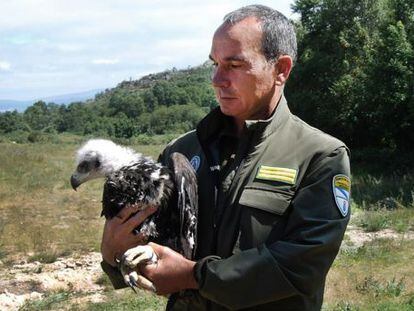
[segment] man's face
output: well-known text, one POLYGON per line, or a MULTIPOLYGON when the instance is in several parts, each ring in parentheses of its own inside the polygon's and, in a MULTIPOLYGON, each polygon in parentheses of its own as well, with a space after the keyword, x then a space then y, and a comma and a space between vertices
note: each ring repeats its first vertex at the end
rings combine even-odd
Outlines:
POLYGON ((274 109, 270 108, 275 99, 275 87, 276 71, 275 66, 266 61, 266 59, 261 50, 261 44, 262 32, 259 24, 255 18, 247 18, 233 25, 223 24, 216 32, 213 38, 212 46, 210 56, 214 64, 214 69, 212 77, 212 83, 222 112, 226 115, 231 116, 241 121, 252 119, 262 119, 268 117, 269 112, 274 109))

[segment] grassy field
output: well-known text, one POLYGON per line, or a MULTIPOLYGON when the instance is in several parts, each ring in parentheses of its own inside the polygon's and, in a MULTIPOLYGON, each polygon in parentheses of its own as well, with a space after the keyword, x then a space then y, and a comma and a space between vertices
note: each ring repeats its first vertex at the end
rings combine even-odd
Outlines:
MULTIPOLYGON (((0 261, 10 265, 22 256, 43 262, 51 262, 59 256, 69 256, 73 253, 98 251, 102 231, 103 219, 99 217, 101 208, 102 180, 94 181, 80 187, 76 193, 71 189, 69 179, 74 167, 74 153, 84 138, 72 136, 61 136, 57 142, 52 144, 17 144, 5 142, 0 144, 0 261)), ((324 310, 414 310, 414 251, 414 240, 409 238, 414 230, 413 186, 414 175, 407 173, 402 175, 374 176, 359 172, 353 176, 353 213, 351 225, 366 234, 386 229, 396 233, 397 237, 374 237, 361 246, 349 246, 342 249, 328 276, 324 310)), ((83 310, 162 310, 165 306, 165 299, 146 294, 136 297, 130 290, 112 291, 109 285, 105 295, 108 299, 102 302, 80 302, 79 294, 71 292, 48 293, 42 301, 27 302, 21 310, 54 310, 58 309, 83 310)), ((156 158, 163 145, 132 146, 140 152, 156 158)), ((345 240, 350 238, 354 231, 350 229, 345 240)), ((103 277, 102 282, 107 284, 107 280, 103 277)))
MULTIPOLYGON (((21 252, 33 252, 37 253, 54 251, 58 253, 69 253, 73 251, 86 251, 99 250, 99 243, 102 230, 103 219, 99 217, 101 209, 102 180, 92 181, 81 187, 76 192, 71 188, 69 180, 74 168, 74 156, 76 149, 80 146, 81 140, 74 137, 67 142, 56 144, 21 144, 0 143, 0 228, 2 252, 12 253, 21 252)), ((140 146, 135 148, 144 154, 156 157, 163 146, 140 146)))

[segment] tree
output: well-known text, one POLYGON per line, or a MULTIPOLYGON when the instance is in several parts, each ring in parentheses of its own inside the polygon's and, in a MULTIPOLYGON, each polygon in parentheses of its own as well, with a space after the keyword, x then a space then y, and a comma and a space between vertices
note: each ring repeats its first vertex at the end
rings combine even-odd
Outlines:
POLYGON ((110 97, 109 102, 109 106, 110 112, 112 116, 116 116, 118 114, 123 114, 129 118, 135 118, 139 116, 145 110, 144 106, 144 102, 139 93, 137 92, 130 92, 123 90, 116 90, 110 97))
POLYGON ((85 126, 93 122, 99 117, 94 112, 90 106, 81 102, 75 102, 70 104, 63 111, 63 108, 61 112, 63 115, 61 122, 58 127, 60 131, 66 131, 81 134, 83 134, 85 130, 85 126))
POLYGON ((16 111, 6 111, 8 112, 0 113, 0 133, 9 133, 14 131, 23 130, 25 129, 25 126, 23 118, 21 114, 16 111))
POLYGON ((156 109, 149 117, 149 127, 153 133, 157 134, 176 133, 182 133, 189 130, 194 129, 199 120, 206 114, 201 108, 192 104, 190 105, 176 105, 168 107, 163 106, 156 109))
POLYGON ((402 148, 407 148, 414 145, 414 119, 412 113, 413 106, 414 68, 414 55, 413 48, 408 39, 404 24, 400 21, 385 27, 377 46, 374 60, 370 65, 371 73, 369 83, 370 92, 367 101, 371 112, 369 121, 372 130, 380 140, 378 144, 391 149, 402 148))
POLYGON ((42 101, 38 101, 24 111, 24 116, 23 114, 24 122, 33 130, 41 130, 48 127, 54 126, 51 114, 46 103, 42 101))
POLYGON ((345 2, 338 0, 297 0, 294 5, 294 11, 302 16, 297 26, 299 42, 299 59, 288 84, 286 92, 294 112, 307 121, 343 140, 352 147, 380 147, 392 150, 396 148, 407 148, 404 144, 414 145, 411 138, 413 119, 413 55, 412 50, 414 10, 414 1, 392 0, 350 0, 345 2))

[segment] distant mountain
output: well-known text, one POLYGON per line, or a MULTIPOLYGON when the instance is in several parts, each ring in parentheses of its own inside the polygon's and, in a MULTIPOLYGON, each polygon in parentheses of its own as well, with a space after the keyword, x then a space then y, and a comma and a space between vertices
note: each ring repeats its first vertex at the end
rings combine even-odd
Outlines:
POLYGON ((96 94, 101 92, 105 89, 96 89, 92 90, 83 92, 75 93, 46 97, 38 99, 35 101, 41 100, 45 101, 47 103, 52 102, 56 104, 69 104, 73 102, 81 102, 85 101, 89 99, 93 99, 96 94))
POLYGON ((35 102, 31 100, 25 101, 20 101, 14 100, 0 99, 0 112, 11 111, 16 110, 19 112, 21 112, 25 110, 26 108, 34 103, 35 102))
POLYGON ((38 98, 37 99, 20 101, 14 100, 0 99, 0 112, 16 110, 19 112, 23 112, 27 107, 40 100, 44 101, 44 102, 48 103, 52 102, 56 104, 69 104, 73 102, 81 102, 86 101, 90 99, 93 99, 96 94, 101 92, 105 89, 97 89, 83 92, 67 94, 38 98))

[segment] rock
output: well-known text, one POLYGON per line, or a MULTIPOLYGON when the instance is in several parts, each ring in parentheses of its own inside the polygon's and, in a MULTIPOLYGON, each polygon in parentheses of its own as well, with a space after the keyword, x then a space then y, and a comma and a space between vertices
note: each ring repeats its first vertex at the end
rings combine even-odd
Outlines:
POLYGON ((43 294, 35 291, 35 292, 30 293, 29 298, 30 296, 30 300, 34 300, 41 299, 43 296, 43 294))

